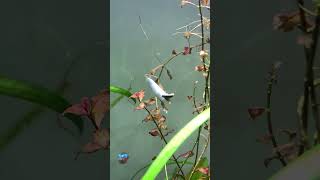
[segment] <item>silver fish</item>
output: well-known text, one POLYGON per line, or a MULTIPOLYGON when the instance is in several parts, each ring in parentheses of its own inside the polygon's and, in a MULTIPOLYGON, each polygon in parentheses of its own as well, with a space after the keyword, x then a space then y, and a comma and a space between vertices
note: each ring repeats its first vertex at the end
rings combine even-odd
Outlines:
POLYGON ((169 104, 171 103, 170 100, 174 95, 174 93, 168 93, 166 92, 161 88, 160 87, 153 79, 151 79, 150 75, 146 74, 146 76, 145 74, 146 80, 149 86, 155 95, 162 101, 166 100, 167 102, 168 100, 169 104))

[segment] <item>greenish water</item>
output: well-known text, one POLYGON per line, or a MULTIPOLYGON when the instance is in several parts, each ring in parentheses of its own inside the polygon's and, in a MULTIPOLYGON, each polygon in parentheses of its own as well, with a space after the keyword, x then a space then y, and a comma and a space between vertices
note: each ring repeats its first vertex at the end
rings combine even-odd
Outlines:
MULTIPOLYGON (((145 0, 133 1, 120 1, 112 0, 111 3, 110 44, 111 48, 110 52, 111 60, 111 84, 126 88, 128 87, 132 79, 132 92, 146 89, 146 97, 153 97, 143 75, 159 64, 154 55, 158 55, 162 61, 171 55, 172 48, 180 52, 187 43, 182 36, 172 36, 176 31, 175 29, 184 25, 194 20, 198 20, 197 9, 189 7, 180 8, 179 1, 149 1, 145 0), (150 39, 146 39, 139 25, 139 15, 141 18, 143 27, 150 39)), ((143 111, 133 111, 134 107, 128 101, 124 99, 111 110, 111 142, 110 157, 111 179, 125 180, 130 178, 137 170, 151 162, 151 159, 159 153, 163 146, 162 141, 158 138, 150 136, 148 133, 154 127, 154 123, 141 123, 147 114, 143 111), (130 157, 127 164, 120 164, 117 160, 117 154, 124 151, 128 152, 130 157)), ((168 127, 173 128, 177 131, 194 117, 192 104, 188 101, 187 96, 192 95, 194 81, 199 79, 199 92, 204 85, 202 75, 194 71, 194 67, 200 63, 200 61, 197 55, 177 57, 168 67, 174 77, 170 81, 164 73, 162 83, 168 92, 174 92, 175 96, 172 99, 172 104, 168 106, 169 111, 167 115, 167 121, 168 127)), ((191 149, 196 136, 194 135, 181 147, 176 155, 181 154, 191 149)), ((173 134, 171 134, 166 138, 170 139, 173 134)), ((201 92, 196 95, 201 98, 201 92)), ((162 173, 159 179, 164 177, 162 173)), ((112 96, 113 99, 118 96, 112 96)))

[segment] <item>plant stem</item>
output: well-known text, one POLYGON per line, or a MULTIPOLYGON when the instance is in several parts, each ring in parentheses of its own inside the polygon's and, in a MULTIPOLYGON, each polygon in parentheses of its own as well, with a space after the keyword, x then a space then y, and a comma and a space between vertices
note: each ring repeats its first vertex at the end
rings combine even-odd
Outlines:
MULTIPOLYGON (((316 140, 319 144, 320 140, 320 120, 318 108, 317 103, 317 98, 315 90, 314 81, 314 74, 313 67, 316 51, 318 40, 320 17, 319 13, 317 12, 317 14, 315 22, 315 27, 312 33, 312 39, 313 43, 311 45, 310 49, 304 46, 304 50, 306 59, 306 67, 305 74, 306 78, 305 83, 305 92, 304 111, 303 113, 307 114, 308 112, 307 113, 308 108, 307 103, 309 103, 309 94, 310 94, 312 113, 313 116, 315 121, 315 125, 317 132, 317 140, 316 140)), ((305 35, 307 35, 307 26, 305 13, 303 9, 304 1, 302 0, 298 0, 299 10, 301 21, 302 27, 305 35)), ((303 126, 305 127, 303 128, 305 135, 307 132, 307 126, 303 126)), ((307 137, 303 137, 305 142, 307 137)), ((320 10, 318 6, 317 8, 318 11, 320 10)), ((300 153, 304 152, 301 149, 300 153)), ((307 125, 306 123, 305 121, 305 125, 307 125)))
POLYGON ((319 12, 320 8, 318 6, 317 10, 317 14, 315 22, 315 28, 312 35, 313 42, 311 48, 310 55, 311 53, 309 63, 310 63, 309 68, 310 89, 310 96, 312 105, 311 105, 316 128, 317 132, 317 143, 320 143, 320 120, 318 108, 317 104, 317 98, 315 90, 314 81, 314 73, 313 69, 314 59, 316 52, 318 40, 319 28, 320 20, 320 16, 319 12))
POLYGON ((275 79, 275 70, 273 69, 271 73, 271 75, 270 79, 268 83, 267 94, 267 118, 268 130, 269 134, 271 137, 272 144, 274 149, 275 149, 277 155, 283 166, 286 166, 287 164, 283 158, 281 154, 277 149, 278 145, 273 133, 273 128, 271 118, 271 101, 272 89, 273 83, 275 79))
MULTIPOLYGON (((168 63, 176 57, 183 54, 184 51, 181 51, 179 52, 174 55, 173 55, 166 60, 163 64, 163 66, 162 66, 159 74, 158 76, 159 80, 165 67, 168 63)), ((201 44, 193 45, 195 46, 190 46, 191 49, 194 48, 202 46, 202 42, 201 44)), ((203 44, 208 44, 208 42, 206 42, 203 44)))
MULTIPOLYGON (((192 176, 194 173, 196 169, 196 168, 198 165, 201 159, 209 144, 210 140, 210 135, 208 137, 208 141, 206 142, 205 147, 204 147, 202 152, 201 153, 199 157, 199 159, 193 168, 191 173, 189 177, 189 180, 193 177, 192 176)), ((210 134, 210 130, 209 133, 210 134)))
MULTIPOLYGON (((165 143, 166 144, 168 143, 163 134, 161 129, 158 125, 156 121, 150 111, 145 107, 144 108, 152 118, 152 119, 158 130, 160 134, 161 138, 165 143)), ((181 167, 178 162, 177 158, 173 155, 172 156, 178 167, 183 176, 185 177, 184 172, 183 172, 181 167)))
MULTIPOLYGON (((304 100, 302 108, 302 125, 301 132, 302 140, 302 144, 299 149, 299 154, 301 154, 303 153, 306 146, 308 146, 308 116, 309 96, 309 83, 310 85, 309 72, 310 68, 308 67, 310 66, 309 59, 309 53, 308 49, 304 46, 304 52, 306 59, 305 73, 304 86, 304 100)), ((300 17, 301 21, 302 28, 305 34, 307 31, 307 25, 304 11, 299 5, 299 3, 302 7, 304 5, 304 1, 302 0, 298 0, 298 4, 300 17)))

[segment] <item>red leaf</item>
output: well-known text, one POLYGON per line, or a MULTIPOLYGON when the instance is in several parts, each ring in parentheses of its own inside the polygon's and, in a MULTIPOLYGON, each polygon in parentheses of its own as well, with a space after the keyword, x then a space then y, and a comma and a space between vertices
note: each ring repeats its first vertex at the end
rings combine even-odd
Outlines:
POLYGON ((207 167, 201 167, 197 169, 198 171, 206 175, 208 175, 209 171, 209 168, 207 167))
POLYGON ((155 128, 153 129, 148 133, 152 136, 159 136, 160 135, 159 131, 155 128))
POLYGON ((82 115, 84 115, 89 116, 90 114, 90 109, 91 105, 90 101, 88 97, 84 97, 84 99, 83 97, 80 104, 75 104, 67 108, 63 113, 63 114, 68 113, 69 113, 81 116, 82 115))
MULTIPOLYGON (((273 21, 273 23, 274 29, 279 30, 284 32, 288 32, 293 30, 296 27, 301 24, 300 16, 299 11, 293 11, 295 12, 290 12, 280 13, 274 16, 273 21)), ((313 25, 312 24, 308 18, 306 18, 306 22, 307 28, 308 29, 312 28, 313 25)))
POLYGON ((109 109, 109 94, 107 90, 100 92, 98 95, 91 98, 92 102, 92 106, 93 108, 91 113, 92 113, 94 120, 97 126, 100 128, 100 125, 106 113, 109 109))
POLYGON ((110 132, 106 129, 102 129, 95 131, 95 133, 93 135, 93 142, 99 145, 103 148, 105 149, 109 147, 110 138, 109 133, 110 132))
POLYGON ((252 107, 254 108, 250 108, 249 107, 248 112, 250 116, 253 120, 259 116, 260 116, 265 112, 265 108, 259 107, 252 107))
POLYGON ((191 48, 187 47, 184 47, 184 50, 183 55, 191 54, 191 48))
POLYGON ((145 104, 146 103, 142 102, 134 109, 137 110, 141 110, 145 108, 145 104))
POLYGON ((199 71, 199 72, 207 70, 206 69, 204 65, 197 65, 199 66, 195 66, 195 71, 199 71))
POLYGON ((139 99, 140 102, 143 98, 144 96, 144 90, 140 90, 139 92, 136 92, 129 97, 132 98, 139 99))
POLYGON ((157 101, 153 98, 151 98, 146 101, 143 102, 147 105, 151 105, 155 103, 157 101))
POLYGON ((109 147, 110 141, 109 131, 106 129, 99 129, 101 130, 96 130, 93 134, 93 140, 82 147, 82 152, 85 153, 90 153, 95 152, 101 149, 107 149, 109 147))

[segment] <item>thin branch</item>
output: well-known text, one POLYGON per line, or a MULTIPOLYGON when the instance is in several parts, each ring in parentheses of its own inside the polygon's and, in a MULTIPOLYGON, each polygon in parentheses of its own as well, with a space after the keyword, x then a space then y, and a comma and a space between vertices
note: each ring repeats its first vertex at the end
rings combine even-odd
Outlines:
MULTIPOLYGON (((312 35, 313 42, 311 46, 310 57, 310 62, 309 71, 310 87, 310 92, 311 104, 313 115, 315 121, 315 125, 317 132, 317 142, 320 143, 320 120, 318 108, 317 104, 317 97, 314 84, 314 72, 312 68, 314 63, 314 60, 316 52, 318 41, 319 28, 320 20, 320 14, 318 13, 315 21, 315 28, 312 35)), ((318 11, 316 12, 319 12, 320 8, 318 6, 318 11)))
MULTIPOLYGON (((150 111, 145 107, 144 108, 148 113, 148 114, 151 116, 152 120, 156 126, 160 134, 161 138, 165 143, 166 144, 168 143, 163 134, 161 129, 154 118, 150 111)), ((185 176, 183 171, 182 170, 182 169, 178 162, 177 158, 173 155, 172 156, 178 167, 180 172, 181 172, 183 176, 185 176)))
POLYGON ((139 15, 139 25, 143 33, 147 40, 149 40, 149 38, 146 33, 142 25, 141 21, 141 17, 139 15))
POLYGON ((273 68, 270 74, 270 78, 268 83, 267 94, 267 127, 269 134, 271 137, 271 139, 273 147, 276 151, 276 153, 283 166, 286 166, 287 164, 285 160, 283 158, 281 154, 277 149, 278 145, 273 132, 273 128, 271 118, 271 103, 272 87, 275 80, 275 69, 273 68))
MULTIPOLYGON (((305 72, 304 87, 304 100, 302 108, 302 126, 301 130, 302 146, 300 146, 299 150, 299 154, 301 154, 303 153, 306 146, 308 146, 308 119, 309 93, 309 89, 310 79, 308 78, 310 73, 309 74, 310 66, 309 60, 310 58, 309 50, 304 46, 304 52, 306 60, 305 72)), ((303 0, 296 0, 298 1, 299 13, 301 21, 302 29, 305 34, 307 31, 307 24, 305 15, 304 10, 300 7, 305 5, 303 0)))

